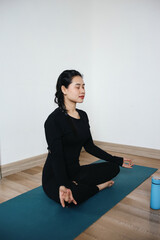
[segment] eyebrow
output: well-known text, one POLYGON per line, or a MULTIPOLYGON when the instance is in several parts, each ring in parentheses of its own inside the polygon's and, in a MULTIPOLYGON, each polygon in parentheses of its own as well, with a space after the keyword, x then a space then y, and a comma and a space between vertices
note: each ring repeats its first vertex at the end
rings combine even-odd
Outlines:
MULTIPOLYGON (((80 83, 76 83, 75 85, 81 85, 80 83)), ((86 84, 82 84, 84 86, 86 84)))

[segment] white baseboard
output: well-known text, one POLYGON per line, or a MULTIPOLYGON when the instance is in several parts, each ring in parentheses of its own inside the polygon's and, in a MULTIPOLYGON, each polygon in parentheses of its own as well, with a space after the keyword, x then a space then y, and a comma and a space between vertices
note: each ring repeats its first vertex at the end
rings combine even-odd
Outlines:
POLYGON ((104 146, 106 150, 106 151, 110 151, 120 153, 129 154, 139 156, 150 158, 159 159, 160 161, 160 150, 156 149, 147 148, 134 146, 118 144, 105 142, 99 141, 94 141, 95 145, 104 146))
POLYGON ((3 177, 19 172, 36 166, 44 163, 47 155, 47 153, 45 154, 43 154, 33 157, 22 160, 7 164, 1 166, 2 176, 3 177))

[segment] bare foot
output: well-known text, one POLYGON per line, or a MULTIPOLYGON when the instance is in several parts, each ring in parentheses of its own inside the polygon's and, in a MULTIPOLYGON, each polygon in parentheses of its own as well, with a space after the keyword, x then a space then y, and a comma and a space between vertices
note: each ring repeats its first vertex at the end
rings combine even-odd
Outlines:
POLYGON ((108 181, 104 183, 98 185, 96 186, 100 189, 99 190, 105 189, 103 188, 111 187, 114 183, 114 181, 110 180, 112 181, 108 181))

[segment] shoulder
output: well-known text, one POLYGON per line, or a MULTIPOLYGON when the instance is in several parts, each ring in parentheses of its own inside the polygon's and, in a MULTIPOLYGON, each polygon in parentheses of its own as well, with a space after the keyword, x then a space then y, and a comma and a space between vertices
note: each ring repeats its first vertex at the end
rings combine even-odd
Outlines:
POLYGON ((64 113, 62 111, 58 106, 54 111, 49 114, 44 124, 45 125, 52 123, 57 123, 58 125, 59 122, 63 122, 64 117, 64 113))
POLYGON ((83 118, 87 120, 88 122, 88 116, 86 112, 86 111, 79 109, 77 109, 77 110, 83 118))

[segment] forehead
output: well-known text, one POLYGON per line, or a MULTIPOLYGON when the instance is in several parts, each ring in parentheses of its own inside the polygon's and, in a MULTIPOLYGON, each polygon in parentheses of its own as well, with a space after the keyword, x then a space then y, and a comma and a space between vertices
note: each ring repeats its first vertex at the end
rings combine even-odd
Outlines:
POLYGON ((85 85, 84 81, 83 81, 82 77, 78 76, 74 76, 76 77, 73 77, 72 82, 73 85, 78 85, 76 86, 81 85, 85 85))

